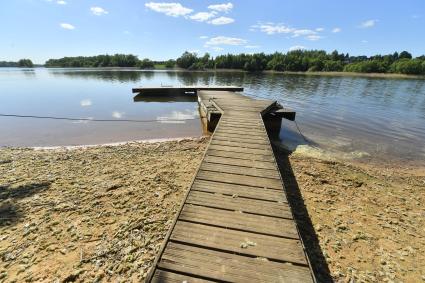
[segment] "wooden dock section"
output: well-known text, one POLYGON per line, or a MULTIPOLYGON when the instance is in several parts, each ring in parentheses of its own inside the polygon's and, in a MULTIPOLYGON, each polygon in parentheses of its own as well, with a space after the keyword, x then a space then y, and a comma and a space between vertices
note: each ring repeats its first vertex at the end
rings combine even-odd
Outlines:
POLYGON ((255 100, 237 93, 228 91, 197 90, 198 98, 208 120, 214 125, 215 129, 201 164, 181 207, 147 278, 148 282, 316 282, 312 272, 289 205, 283 189, 283 185, 262 117, 276 110, 276 102, 265 100, 255 100))

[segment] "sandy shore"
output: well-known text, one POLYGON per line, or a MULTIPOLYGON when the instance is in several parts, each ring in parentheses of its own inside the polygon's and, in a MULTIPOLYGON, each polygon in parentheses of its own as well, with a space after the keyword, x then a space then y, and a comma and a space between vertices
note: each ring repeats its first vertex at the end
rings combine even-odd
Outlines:
POLYGON ((353 161, 314 158, 303 152, 296 152, 287 157, 284 179, 288 195, 296 216, 305 243, 310 250, 310 257, 318 272, 318 279, 326 279, 326 263, 333 279, 338 282, 425 282, 425 168, 409 168, 404 165, 389 164, 379 167, 353 161), (295 176, 295 185, 287 174, 295 176))
MULTIPOLYGON (((0 254, 1 258, 0 281, 11 282, 35 281, 86 282, 114 281, 137 282, 144 279, 202 156, 207 140, 197 139, 151 143, 134 143, 109 146, 45 149, 0 149, 0 254)), ((291 154, 278 150, 278 158, 289 201, 294 209, 298 224, 311 259, 321 281, 331 278, 339 282, 397 282, 421 282, 425 277, 425 170, 421 168, 407 168, 393 164, 383 169, 353 162, 316 158, 302 151, 291 154)))
POLYGON ((202 156, 207 141, 197 139, 156 143, 133 143, 125 145, 64 149, 36 150, 28 149, 0 149, 0 214, 0 255, 2 259, 0 274, 0 281, 13 282, 69 282, 73 281, 82 282, 111 281, 116 282, 141 282, 151 264, 202 156))

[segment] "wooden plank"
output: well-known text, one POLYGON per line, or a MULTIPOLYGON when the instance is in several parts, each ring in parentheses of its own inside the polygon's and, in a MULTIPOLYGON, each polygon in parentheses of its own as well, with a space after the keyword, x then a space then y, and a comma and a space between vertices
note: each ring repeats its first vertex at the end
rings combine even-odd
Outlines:
POLYGON ((182 87, 166 86, 163 86, 159 87, 141 87, 133 88, 132 91, 134 93, 145 93, 163 95, 169 92, 173 93, 178 92, 185 93, 183 92, 190 91, 200 91, 204 90, 217 91, 229 91, 234 92, 243 91, 243 87, 229 86, 186 86, 182 87))
POLYGON ((225 128, 221 129, 219 125, 218 127, 215 131, 214 134, 222 134, 230 136, 239 137, 249 139, 256 139, 267 140, 267 136, 266 133, 252 132, 248 130, 249 131, 233 131, 230 129, 225 128))
MULTIPOLYGON (((248 257, 211 250, 170 242, 164 255, 160 266, 170 270, 178 270, 190 274, 211 278, 215 280, 227 282, 282 282, 297 283, 301 282, 309 283, 313 282, 308 268, 306 267, 268 261, 257 258, 248 257)), ((185 281, 191 282, 189 279, 185 281)))
POLYGON ((261 115, 256 112, 251 112, 235 111, 231 111, 231 110, 226 112, 226 113, 229 112, 231 113, 228 113, 228 117, 242 118, 247 119, 259 119, 260 116, 261 115))
POLYGON ((267 155, 271 156, 272 152, 271 149, 258 149, 246 148, 235 146, 231 146, 217 145, 211 144, 209 147, 209 149, 215 150, 228 151, 238 153, 258 154, 267 155))
POLYGON ((221 117, 223 118, 219 120, 223 123, 221 124, 232 125, 237 125, 252 126, 263 127, 264 129, 264 125, 263 122, 259 119, 258 118, 252 119, 238 119, 234 117, 230 117, 224 116, 226 117, 221 117))
POLYGON ((220 209, 229 210, 240 211, 248 213, 266 216, 281 218, 292 219, 292 215, 287 203, 276 203, 267 201, 250 199, 228 196, 224 195, 214 194, 197 191, 191 191, 188 196, 185 204, 191 204, 220 209))
POLYGON ((236 133, 246 133, 259 135, 263 135, 267 133, 263 126, 254 126, 234 125, 230 125, 226 123, 228 122, 221 122, 217 129, 219 129, 223 131, 230 131, 236 133))
POLYGON ((160 282, 203 282, 207 281, 242 282, 312 282, 313 278, 284 191, 283 186, 261 115, 276 102, 266 100, 259 101, 227 91, 206 91, 202 90, 197 92, 198 102, 213 105, 220 113, 220 119, 191 187, 166 239, 166 244, 162 247, 153 269, 148 278, 160 282))
POLYGON ((212 208, 192 205, 185 205, 178 220, 188 221, 202 224, 206 224, 224 228, 240 230, 261 234, 267 234, 272 236, 283 237, 298 239, 298 234, 294 222, 291 220, 243 213, 212 208))
POLYGON ((231 124, 229 125, 228 123, 222 122, 219 127, 222 129, 227 128, 225 129, 229 129, 233 131, 245 131, 259 133, 266 133, 264 126, 247 125, 235 124, 231 124))
POLYGON ((221 108, 225 111, 237 111, 247 113, 253 113, 258 115, 263 109, 264 111, 264 107, 246 106, 240 105, 236 106, 228 105, 222 105, 221 108))
POLYGON ((204 162, 229 165, 235 165, 249 167, 254 168, 267 169, 276 170, 276 165, 272 162, 265 162, 259 161, 253 162, 250 160, 239 159, 223 157, 208 155, 204 158, 204 162))
POLYGON ((249 160, 254 162, 257 161, 263 161, 274 162, 273 156, 267 155, 256 154, 242 153, 225 151, 212 149, 208 149, 207 154, 208 156, 212 156, 225 157, 238 159, 249 160))
POLYGON ((214 172, 199 170, 197 175, 197 179, 207 180, 228 183, 234 184, 251 186, 269 189, 283 190, 282 184, 279 179, 273 179, 260 177, 237 175, 238 174, 222 173, 218 174, 214 172))
POLYGON ((216 134, 214 137, 213 141, 228 141, 232 142, 245 143, 251 145, 253 144, 256 145, 270 146, 269 142, 264 139, 263 140, 259 139, 247 139, 239 137, 232 137, 221 134, 216 134))
POLYGON ((217 99, 216 103, 220 104, 222 108, 223 107, 239 107, 254 108, 258 109, 258 112, 260 112, 266 108, 273 103, 271 100, 266 102, 262 101, 254 100, 235 100, 217 99))
POLYGON ((151 282, 156 283, 162 283, 166 282, 175 283, 180 283, 184 282, 191 283, 193 283, 216 282, 214 281, 206 280, 187 275, 184 275, 172 272, 157 269, 154 274, 151 282))
POLYGON ((224 132, 214 132, 214 137, 221 138, 219 137, 234 139, 242 140, 242 142, 251 143, 260 143, 269 144, 269 140, 265 137, 267 136, 256 136, 242 135, 234 133, 224 132))
POLYGON ((263 235, 247 232, 238 231, 205 225, 186 222, 182 221, 178 221, 171 235, 171 240, 178 241, 182 243, 192 244, 215 249, 260 257, 264 257, 271 260, 281 261, 307 265, 304 253, 301 244, 298 240, 263 235), (245 247, 246 243, 250 244, 245 247))
POLYGON ((258 126, 258 128, 255 128, 250 125, 249 126, 240 124, 238 125, 232 125, 226 124, 220 121, 220 125, 217 127, 217 131, 219 129, 224 132, 229 132, 235 134, 245 134, 250 133, 254 134, 258 136, 267 137, 267 133, 264 127, 262 126, 258 126))
POLYGON ((257 187, 253 187, 242 185, 238 185, 219 182, 210 181, 202 180, 195 180, 195 181, 192 187, 192 191, 200 191, 212 193, 216 193, 231 196, 235 195, 240 197, 278 202, 287 202, 285 194, 283 191, 276 190, 262 189, 257 187))
POLYGON ((237 174, 239 175, 259 177, 274 179, 280 180, 280 176, 276 170, 253 168, 239 166, 231 165, 218 164, 203 162, 200 168, 200 170, 217 172, 218 174, 223 173, 237 174))
POLYGON ((220 117, 220 121, 221 125, 228 127, 237 126, 252 127, 263 128, 264 130, 264 126, 262 123, 258 122, 256 123, 251 121, 251 122, 247 120, 236 121, 232 120, 233 121, 223 120, 220 117))
POLYGON ((234 146, 240 146, 245 148, 262 149, 270 149, 270 146, 267 144, 259 144, 245 143, 245 142, 241 140, 237 141, 233 141, 218 139, 216 138, 211 141, 211 144, 217 145, 234 146))
POLYGON ((257 117, 256 117, 253 119, 246 118, 240 117, 241 118, 235 117, 228 117, 227 115, 223 115, 220 120, 224 122, 235 123, 251 124, 258 125, 263 125, 263 122, 257 117))

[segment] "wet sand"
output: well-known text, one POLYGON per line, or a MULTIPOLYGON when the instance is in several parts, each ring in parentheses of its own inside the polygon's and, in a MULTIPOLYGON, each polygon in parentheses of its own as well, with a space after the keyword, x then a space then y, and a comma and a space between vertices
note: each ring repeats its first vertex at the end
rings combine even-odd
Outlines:
MULTIPOLYGON (((2 259, 0 267, 0 281, 9 282, 59 281, 63 282, 107 282, 114 281, 139 282, 145 277, 195 172, 207 143, 206 139, 187 140, 147 143, 134 143, 104 146, 46 149, 0 148, 0 255, 2 259)), ((311 151, 299 151, 291 154, 275 148, 289 202, 294 209, 302 237, 319 280, 334 280, 338 282, 409 282, 421 282, 425 277, 425 208, 425 168, 408 168, 404 165, 390 164, 386 167, 379 167, 348 160, 339 161, 328 157, 311 155, 311 151)))

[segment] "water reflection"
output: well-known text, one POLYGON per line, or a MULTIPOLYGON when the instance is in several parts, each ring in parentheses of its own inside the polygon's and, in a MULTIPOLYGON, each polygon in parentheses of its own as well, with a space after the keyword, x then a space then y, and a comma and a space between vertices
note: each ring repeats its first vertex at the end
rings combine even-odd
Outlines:
POLYGON ((157 119, 160 123, 176 123, 180 124, 185 123, 189 120, 194 120, 199 118, 199 114, 198 109, 194 110, 187 109, 183 111, 174 111, 170 114, 165 116, 158 116, 157 119))
POLYGON ((103 70, 83 69, 79 69, 75 70, 71 69, 49 69, 50 74, 55 77, 66 77, 72 79, 97 80, 110 81, 114 82, 115 81, 124 83, 125 82, 137 82, 143 79, 150 79, 156 74, 152 71, 145 71, 123 70, 103 70))
MULTIPOLYGON (((69 69, 35 69, 28 72, 18 71, 0 71, 0 111, 37 114, 57 114, 81 117, 110 118, 114 111, 127 118, 150 119, 160 117, 176 117, 187 114, 186 110, 194 108, 196 98, 187 96, 173 98, 137 96, 133 98, 130 89, 136 86, 163 85, 227 85, 243 86, 245 90, 244 94, 257 98, 276 100, 297 111, 297 122, 307 139, 315 142, 323 148, 345 151, 365 151, 372 155, 387 155, 411 159, 425 159, 425 149, 423 145, 425 138, 425 80, 409 79, 391 79, 356 77, 311 76, 280 74, 252 74, 240 72, 199 72, 165 71, 69 69), (37 79, 27 80, 27 75, 37 79)), ((304 142, 293 123, 285 120, 280 134, 281 142, 290 148, 304 142)), ((175 131, 188 132, 188 122, 177 129, 180 124, 174 125, 175 131)), ((145 134, 156 126, 136 128, 145 134)), ((120 131, 126 130, 134 133, 137 130, 122 126, 120 131)), ((195 121, 191 127, 198 127, 195 121)))

